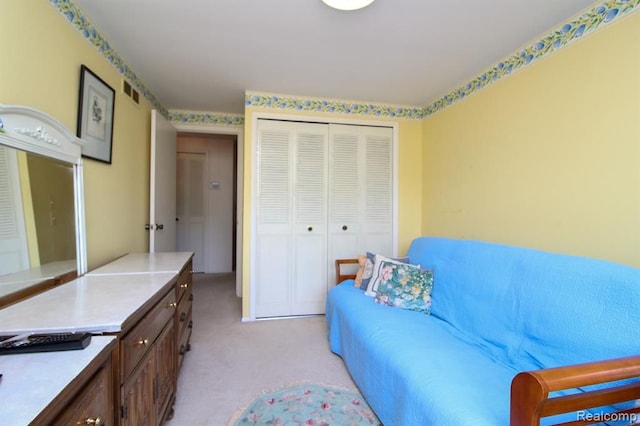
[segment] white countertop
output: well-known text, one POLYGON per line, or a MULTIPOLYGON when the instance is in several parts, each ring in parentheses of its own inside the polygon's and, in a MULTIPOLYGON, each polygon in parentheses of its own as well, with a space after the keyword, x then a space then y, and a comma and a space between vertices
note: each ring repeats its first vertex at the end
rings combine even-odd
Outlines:
POLYGON ((3 376, 0 386, 0 426, 6 426, 27 425, 75 378, 85 369, 88 365, 114 338, 105 336, 93 336, 91 342, 85 349, 59 352, 49 352, 0 356, 0 372, 3 376))
POLYGON ((131 253, 117 259, 103 266, 90 271, 86 275, 93 276, 100 275, 123 274, 156 273, 164 273, 169 272, 178 273, 193 254, 192 252, 171 252, 169 253, 131 253))
POLYGON ((120 331, 124 322, 143 305, 178 275, 177 273, 151 273, 123 275, 110 275, 84 276, 13 305, 0 309, 0 335, 20 334, 25 332, 42 333, 85 331, 95 334, 120 331))

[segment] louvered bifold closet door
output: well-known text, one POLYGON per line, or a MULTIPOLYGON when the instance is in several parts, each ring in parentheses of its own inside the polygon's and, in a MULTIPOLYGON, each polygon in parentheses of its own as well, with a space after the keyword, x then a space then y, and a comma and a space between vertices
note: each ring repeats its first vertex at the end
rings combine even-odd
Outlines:
POLYGON ((29 269, 29 256, 27 242, 27 238, 20 187, 20 176, 18 168, 18 153, 15 149, 0 145, 0 275, 3 275, 29 269))
POLYGON ((328 214, 329 242, 328 271, 330 282, 335 282, 334 260, 338 258, 352 258, 367 251, 392 255, 393 241, 393 129, 386 127, 380 127, 330 124, 329 136, 329 209, 328 214))
POLYGON ((323 314, 327 288, 326 262, 327 250, 326 214, 327 151, 328 129, 326 125, 309 123, 299 123, 258 120, 257 173, 257 222, 255 298, 256 318, 292 315, 323 314))

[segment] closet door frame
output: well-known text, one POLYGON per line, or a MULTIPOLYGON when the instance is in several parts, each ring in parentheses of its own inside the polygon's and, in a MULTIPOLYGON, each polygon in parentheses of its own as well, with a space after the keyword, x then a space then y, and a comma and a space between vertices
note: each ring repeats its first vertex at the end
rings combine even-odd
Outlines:
POLYGON ((252 115, 251 122, 251 187, 250 209, 249 274, 249 291, 250 313, 249 318, 244 317, 242 321, 256 321, 256 270, 257 236, 257 217, 256 213, 258 178, 257 168, 258 164, 257 153, 258 149, 258 120, 265 119, 299 122, 306 122, 326 124, 337 124, 388 127, 393 131, 392 149, 393 157, 392 188, 393 192, 392 205, 393 224, 392 229, 392 239, 393 255, 397 256, 398 238, 398 122, 360 119, 354 118, 341 118, 321 116, 271 113, 267 112, 257 112, 252 115))

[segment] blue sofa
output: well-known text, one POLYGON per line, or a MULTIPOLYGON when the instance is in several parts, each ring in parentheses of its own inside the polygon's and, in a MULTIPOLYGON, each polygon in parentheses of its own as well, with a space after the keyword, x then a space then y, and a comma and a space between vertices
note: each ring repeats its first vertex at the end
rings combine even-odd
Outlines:
POLYGON ((342 358, 355 383, 385 426, 436 425, 532 425, 574 420, 621 420, 623 425, 640 416, 632 413, 612 414, 614 409, 629 409, 637 405, 640 392, 640 269, 598 260, 483 242, 419 236, 413 241, 407 254, 411 262, 434 272, 431 315, 379 304, 348 280, 332 288, 327 298, 326 319, 331 350, 342 358), (611 379, 629 391, 614 401, 610 398, 598 399, 611 384, 596 384, 611 379), (606 402, 606 408, 584 409, 594 402, 606 402), (575 402, 575 395, 584 396, 583 406, 575 402), (631 401, 619 405, 613 404, 621 398, 631 401))

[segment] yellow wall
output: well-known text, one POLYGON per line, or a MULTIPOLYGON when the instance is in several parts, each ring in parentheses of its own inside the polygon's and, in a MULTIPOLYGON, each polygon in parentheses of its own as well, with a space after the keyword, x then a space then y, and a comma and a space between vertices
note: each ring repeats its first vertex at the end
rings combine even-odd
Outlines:
POLYGON ((419 235, 421 231, 421 169, 422 122, 418 120, 395 120, 388 118, 379 118, 363 117, 345 114, 331 114, 274 110, 260 108, 246 107, 245 112, 244 151, 244 170, 243 251, 243 317, 247 319, 250 315, 250 247, 251 225, 251 183, 252 177, 251 166, 253 135, 252 123, 254 114, 258 112, 279 113, 290 116, 294 115, 332 118, 374 122, 378 121, 396 122, 398 126, 398 229, 398 253, 405 253, 412 239, 419 235))
POLYGON ((78 102, 80 65, 84 64, 116 90, 115 116, 112 164, 108 165, 88 159, 84 160, 85 205, 87 229, 88 265, 91 269, 127 252, 148 250, 148 236, 144 228, 148 215, 150 107, 144 98, 138 107, 120 93, 121 76, 48 1, 40 0, 3 1, 0 17, 0 42, 2 49, 0 64, 0 103, 26 105, 50 114, 75 132, 78 102))
POLYGON ((625 18, 494 84, 441 112, 425 118, 423 130, 423 214, 422 229, 424 234, 486 240, 606 259, 640 267, 640 12, 625 18))

